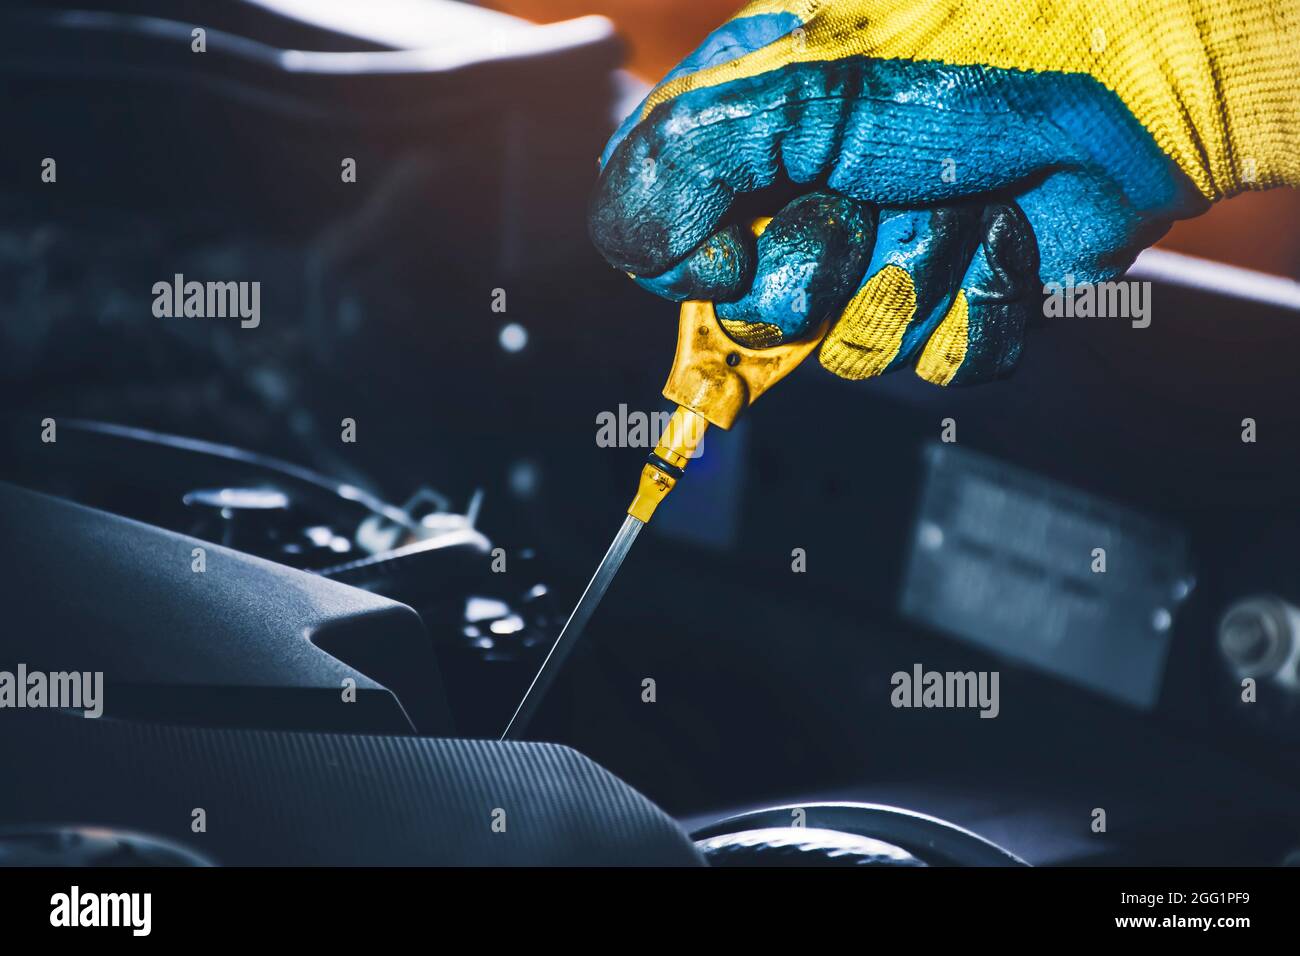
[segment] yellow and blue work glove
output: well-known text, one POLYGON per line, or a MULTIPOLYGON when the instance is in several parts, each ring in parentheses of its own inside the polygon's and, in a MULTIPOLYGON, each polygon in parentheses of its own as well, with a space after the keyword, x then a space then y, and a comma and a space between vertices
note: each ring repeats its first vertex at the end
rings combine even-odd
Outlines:
POLYGON ((589 218, 592 237, 606 258, 650 290, 674 300, 713 299, 724 328, 743 345, 764 346, 802 337, 827 318, 839 317, 819 350, 821 364, 842 377, 859 380, 912 363, 920 377, 938 384, 978 382, 1008 372, 1019 356, 1025 321, 1039 310, 1044 282, 1097 282, 1115 278, 1176 219, 1197 215, 1218 199, 1251 188, 1300 184, 1300 0, 755 0, 714 33, 658 85, 607 146, 589 218), (766 192, 798 196, 778 212, 756 243, 742 226, 766 192))

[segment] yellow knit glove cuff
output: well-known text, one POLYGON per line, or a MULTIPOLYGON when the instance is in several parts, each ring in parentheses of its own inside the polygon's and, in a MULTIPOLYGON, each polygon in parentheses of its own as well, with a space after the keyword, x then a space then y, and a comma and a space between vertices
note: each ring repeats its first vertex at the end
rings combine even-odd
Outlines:
POLYGON ((1208 0, 1200 4, 1208 63, 1207 90, 1217 94, 1221 126, 1201 131, 1206 147, 1208 171, 1212 185, 1220 195, 1281 185, 1300 186, 1300 2, 1296 0, 1208 0))

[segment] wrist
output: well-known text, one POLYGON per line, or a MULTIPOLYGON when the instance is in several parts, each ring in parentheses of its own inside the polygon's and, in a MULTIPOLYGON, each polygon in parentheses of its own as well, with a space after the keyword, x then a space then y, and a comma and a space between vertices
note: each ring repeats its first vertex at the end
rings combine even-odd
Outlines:
POLYGON ((1286 185, 1300 186, 1300 93, 1296 85, 1300 77, 1300 0, 1196 0, 1197 13, 1202 25, 1205 55, 1214 72, 1213 95, 1217 98, 1221 124, 1217 135, 1206 138, 1207 163, 1219 196, 1286 185))

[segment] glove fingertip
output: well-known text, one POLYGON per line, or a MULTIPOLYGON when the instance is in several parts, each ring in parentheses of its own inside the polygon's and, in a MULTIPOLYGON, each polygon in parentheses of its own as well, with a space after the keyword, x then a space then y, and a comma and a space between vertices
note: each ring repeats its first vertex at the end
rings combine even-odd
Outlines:
POLYGON ((725 302, 739 297, 748 286, 754 273, 755 263, 752 242, 739 226, 729 226, 711 236, 687 257, 666 272, 654 277, 632 276, 638 285, 655 294, 673 301, 702 300, 725 302))

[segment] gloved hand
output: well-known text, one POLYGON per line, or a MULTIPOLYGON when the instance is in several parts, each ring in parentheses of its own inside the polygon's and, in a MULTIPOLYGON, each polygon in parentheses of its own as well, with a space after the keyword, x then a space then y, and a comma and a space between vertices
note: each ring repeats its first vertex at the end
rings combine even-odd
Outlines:
POLYGON ((1300 0, 754 0, 666 76, 607 146, 590 215, 591 236, 607 259, 646 288, 672 299, 713 299, 727 332, 746 345, 768 345, 803 336, 828 317, 840 316, 819 350, 822 364, 840 376, 860 380, 913 362, 920 377, 939 384, 976 382, 1005 373, 1018 359, 1024 323, 1042 307, 1042 283, 1097 282, 1115 278, 1176 219, 1197 215, 1215 200, 1245 189, 1300 183, 1300 112, 1295 85, 1300 69, 1300 0), (740 224, 776 195, 791 196, 756 243, 740 224))

